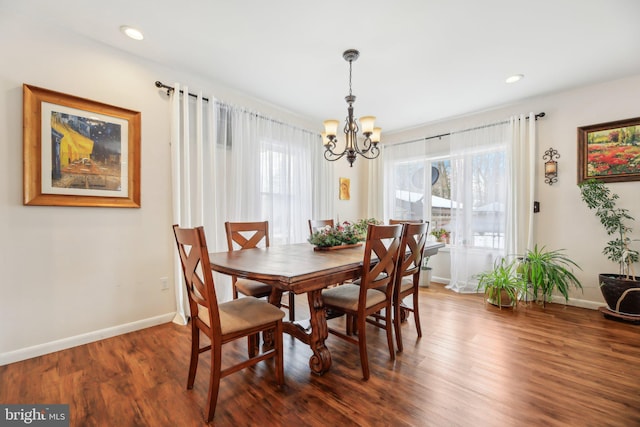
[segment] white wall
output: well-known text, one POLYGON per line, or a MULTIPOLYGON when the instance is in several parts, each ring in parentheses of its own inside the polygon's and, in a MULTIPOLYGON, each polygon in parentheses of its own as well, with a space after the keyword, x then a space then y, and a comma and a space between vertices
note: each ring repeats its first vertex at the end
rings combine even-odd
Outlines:
POLYGON ((346 221, 356 221, 367 216, 366 211, 368 192, 368 187, 366 183, 368 168, 367 170, 369 160, 358 157, 351 168, 345 156, 341 159, 334 162, 334 173, 333 186, 335 189, 335 205, 336 213, 334 219, 341 222, 346 221), (350 200, 339 200, 339 177, 350 178, 350 200))
POLYGON ((171 84, 176 81, 189 84, 191 89, 200 89, 228 102, 254 109, 290 123, 307 128, 317 127, 298 117, 196 76, 162 67, 67 32, 3 12, 0 16, 0 129, 0 273, 0 365, 97 339, 171 320, 175 309, 174 289, 161 291, 160 278, 167 277, 172 283, 175 245, 171 231, 170 161, 169 142, 169 102, 165 92, 153 87, 156 80, 171 84), (22 206, 22 87, 23 83, 142 112, 142 140, 141 209, 22 206))
MULTIPOLYGON (((573 291, 569 304, 593 308, 604 304, 598 285, 598 273, 615 273, 618 267, 607 260, 601 251, 609 239, 596 217, 581 200, 577 180, 577 127, 636 117, 640 117, 639 103, 640 95, 640 75, 633 77, 576 89, 561 93, 534 98, 502 108, 456 119, 423 126, 386 136, 385 143, 399 142, 448 132, 504 119, 513 114, 544 111, 547 116, 538 120, 538 135, 536 181, 537 186, 536 199, 541 203, 541 212, 535 215, 535 243, 550 249, 566 249, 565 253, 583 268, 576 274, 584 286, 584 293, 573 291), (551 147, 560 152, 558 182, 550 186, 544 182, 542 153, 551 147)), ((619 206, 625 208, 640 222, 640 181, 608 184, 612 191, 620 195, 619 206)), ((448 252, 442 252, 429 262, 433 267, 434 280, 450 278, 448 252)), ((640 240, 640 223, 636 222, 632 237, 640 240)), ((640 271, 640 266, 636 265, 636 271, 640 271)))

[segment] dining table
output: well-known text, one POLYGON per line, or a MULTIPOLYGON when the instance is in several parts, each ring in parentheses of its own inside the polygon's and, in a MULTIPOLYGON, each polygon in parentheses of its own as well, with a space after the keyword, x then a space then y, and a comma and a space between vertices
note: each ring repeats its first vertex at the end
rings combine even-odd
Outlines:
MULTIPOLYGON (((323 288, 359 278, 361 274, 364 255, 364 246, 360 244, 338 249, 321 250, 308 243, 288 244, 226 252, 209 253, 210 266, 213 271, 266 283, 274 287, 269 298, 269 302, 279 307, 283 291, 287 291, 296 294, 307 294, 310 316, 307 321, 283 322, 284 331, 308 345, 313 352, 309 362, 310 369, 314 374, 322 375, 331 368, 331 355, 325 343, 328 337, 327 319, 321 293, 323 288)), ((428 240, 424 252, 425 256, 434 256, 445 244, 428 240)))

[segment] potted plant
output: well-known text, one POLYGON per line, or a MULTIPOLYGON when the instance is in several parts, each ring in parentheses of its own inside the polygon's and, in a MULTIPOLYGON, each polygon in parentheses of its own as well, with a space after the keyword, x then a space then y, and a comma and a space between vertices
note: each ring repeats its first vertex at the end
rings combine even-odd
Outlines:
POLYGON ((441 242, 448 243, 449 235, 449 231, 443 228, 437 228, 433 230, 432 230, 430 234, 436 237, 437 241, 441 242))
POLYGON ((476 291, 483 290, 486 297, 486 301, 501 308, 504 307, 517 307, 519 296, 526 290, 526 284, 522 275, 518 271, 518 266, 517 259, 509 260, 502 258, 495 262, 494 269, 480 273, 476 277, 479 281, 476 291))
POLYGON ((558 290, 565 298, 566 302, 569 298, 569 290, 572 285, 582 290, 582 285, 573 273, 573 267, 581 269, 577 264, 562 253, 562 250, 547 251, 545 247, 539 248, 536 244, 533 250, 528 250, 525 255, 521 258, 519 268, 533 295, 534 300, 542 300, 543 308, 547 300, 551 298, 554 290, 558 290))
POLYGON ((627 210, 616 206, 616 200, 620 197, 611 191, 602 181, 588 180, 579 184, 582 199, 591 210, 595 210, 596 215, 605 229, 606 233, 614 238, 608 242, 603 251, 607 258, 620 266, 617 274, 599 274, 600 288, 608 307, 601 311, 607 314, 626 320, 630 317, 640 316, 640 278, 635 275, 633 264, 638 262, 639 256, 638 251, 629 247, 632 241, 629 235, 633 229, 627 223, 634 220, 627 210))
POLYGON ((430 257, 426 256, 424 256, 421 268, 422 272, 420 278, 420 286, 423 287, 430 287, 431 280, 432 276, 432 268, 428 266, 428 262, 430 257))

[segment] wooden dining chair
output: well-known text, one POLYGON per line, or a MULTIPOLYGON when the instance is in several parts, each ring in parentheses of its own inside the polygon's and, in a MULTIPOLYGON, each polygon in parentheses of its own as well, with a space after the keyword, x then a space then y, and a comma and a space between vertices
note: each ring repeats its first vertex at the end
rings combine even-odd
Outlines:
POLYGON ((329 332, 351 343, 359 346, 359 350, 363 377, 366 381, 370 378, 366 339, 366 332, 367 316, 385 309, 386 321, 385 326, 389 351, 391 360, 395 359, 392 314, 394 275, 397 264, 402 232, 402 225, 375 225, 369 224, 365 246, 361 279, 358 280, 358 284, 347 284, 322 291, 322 296, 325 307, 334 311, 343 313, 347 315, 347 326, 350 318, 355 319, 358 335, 351 335, 329 327, 329 332))
POLYGON ((419 297, 419 283, 423 257, 423 253, 427 238, 429 222, 423 223, 405 223, 399 252, 401 255, 398 259, 398 264, 396 270, 393 301, 393 319, 397 346, 399 352, 403 352, 402 333, 401 335, 402 309, 413 313, 418 337, 422 336, 419 312, 418 295, 419 297), (402 300, 410 295, 413 295, 412 307, 402 306, 402 300))
POLYGON ((220 380, 230 374, 268 359, 274 358, 276 380, 279 387, 284 385, 283 350, 283 337, 282 320, 285 313, 270 303, 251 297, 238 299, 218 304, 215 289, 203 227, 191 228, 184 228, 174 225, 173 229, 184 275, 191 314, 190 320, 192 333, 190 361, 187 385, 187 389, 193 389, 198 364, 199 354, 206 351, 211 351, 211 367, 205 417, 208 423, 214 418, 220 384, 220 380), (222 369, 221 361, 222 353, 222 345, 247 336, 248 358, 242 362, 222 369), (260 332, 269 332, 273 334, 274 347, 262 353, 253 351, 257 347, 255 341, 260 332), (200 337, 201 333, 208 337, 210 343, 200 348, 200 337))
POLYGON ((326 227, 327 225, 333 228, 334 226, 334 221, 333 219, 321 220, 310 220, 312 219, 308 220, 310 235, 313 235, 318 229, 326 227))
POLYGON ((421 223, 425 222, 421 219, 390 219, 389 222, 390 225, 400 224, 407 223, 421 223))
MULTIPOLYGON (((269 225, 268 221, 254 222, 232 222, 226 221, 225 226, 228 247, 228 251, 241 250, 259 247, 260 246, 269 247, 269 225)), ((252 296, 258 298, 269 297, 273 289, 272 285, 253 280, 232 276, 233 298, 237 299, 240 293, 247 296, 252 296)), ((288 293, 288 304, 282 305, 289 310, 289 321, 295 321, 295 295, 292 293, 288 293)))

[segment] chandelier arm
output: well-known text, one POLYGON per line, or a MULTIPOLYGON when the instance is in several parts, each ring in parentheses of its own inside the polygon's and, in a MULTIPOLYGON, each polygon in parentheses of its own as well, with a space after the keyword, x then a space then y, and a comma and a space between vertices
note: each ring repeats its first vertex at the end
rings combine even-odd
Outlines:
POLYGON ((367 151, 363 152, 360 153, 362 157, 363 157, 370 160, 374 159, 378 157, 380 153, 380 149, 376 146, 372 145, 367 151))
POLYGON ((335 161, 341 159, 346 153, 347 155, 347 150, 346 150, 340 154, 337 154, 333 152, 330 148, 327 148, 324 153, 324 158, 329 161, 335 161))

